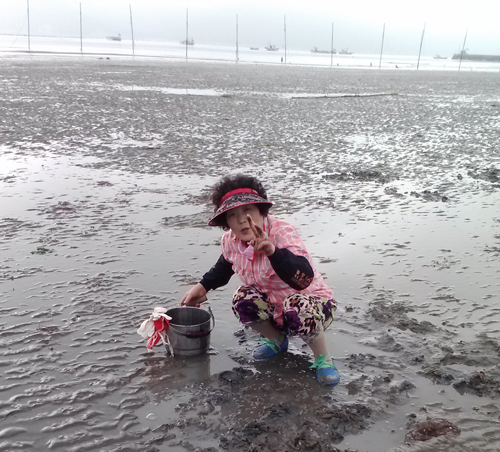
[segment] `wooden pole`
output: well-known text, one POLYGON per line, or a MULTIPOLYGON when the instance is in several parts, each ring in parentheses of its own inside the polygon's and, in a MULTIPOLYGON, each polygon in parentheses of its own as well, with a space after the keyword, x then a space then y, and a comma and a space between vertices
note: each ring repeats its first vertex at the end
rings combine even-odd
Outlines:
POLYGON ((132 54, 135 55, 135 48, 134 37, 133 26, 132 11, 131 6, 129 3, 130 17, 131 30, 132 46, 132 54))
POLYGON ((27 13, 28 31, 28 51, 30 51, 30 15, 29 0, 27 0, 27 13))
POLYGON ((424 23, 424 27, 422 33, 420 45, 419 52, 418 60, 417 65, 417 70, 419 69, 419 65, 420 61, 421 53, 423 42, 425 32, 426 24, 427 23, 424 23))
POLYGON ((385 32, 385 24, 384 22, 383 28, 382 39, 381 50, 379 64, 379 69, 381 68, 381 64, 383 51, 384 40, 385 32))
POLYGON ((333 66, 333 62, 334 46, 334 23, 332 23, 331 43, 331 67, 333 66))
POLYGON ((83 52, 83 47, 82 30, 82 10, 81 1, 80 3, 80 50, 82 54, 83 52))
POLYGON ((460 71, 462 59, 463 55, 465 51, 466 40, 467 38, 468 29, 467 28, 466 32, 463 45, 462 50, 460 54, 460 58, 458 71, 460 71))
POLYGON ((189 31, 188 23, 188 9, 186 9, 186 39, 185 43, 186 45, 185 54, 186 60, 188 57, 188 29, 189 31))
POLYGON ((284 59, 285 65, 287 62, 287 44, 286 27, 286 14, 284 17, 284 59))
POLYGON ((238 16, 236 13, 236 64, 239 60, 239 53, 238 36, 238 16))

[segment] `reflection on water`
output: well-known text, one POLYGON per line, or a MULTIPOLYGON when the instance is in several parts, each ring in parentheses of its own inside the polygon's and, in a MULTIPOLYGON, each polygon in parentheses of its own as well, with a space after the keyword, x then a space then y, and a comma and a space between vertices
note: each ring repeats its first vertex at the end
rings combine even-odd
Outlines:
MULTIPOLYGON (((167 356, 161 351, 152 356, 148 356, 144 361, 145 368, 144 373, 147 385, 153 393, 164 394, 173 389, 181 389, 197 383, 202 383, 210 378, 211 374, 210 367, 211 355, 207 354, 187 358, 167 356)), ((163 347, 155 347, 160 349, 163 347)))

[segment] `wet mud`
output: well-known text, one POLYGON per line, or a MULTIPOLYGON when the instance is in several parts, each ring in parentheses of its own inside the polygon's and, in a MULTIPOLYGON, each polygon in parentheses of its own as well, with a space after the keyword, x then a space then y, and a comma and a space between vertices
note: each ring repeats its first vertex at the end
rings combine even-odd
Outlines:
POLYGON ((5 55, 0 62, 0 104, 0 255, 0 451, 303 451, 354 452, 497 451, 500 438, 500 307, 500 216, 498 212, 500 181, 500 78, 492 73, 353 70, 120 59, 5 55), (336 388, 324 388, 316 381, 309 352, 300 341, 292 338, 288 352, 262 363, 250 358, 259 337, 238 325, 230 310, 230 299, 238 279, 208 295, 216 319, 209 354, 192 358, 171 357, 160 347, 149 353, 136 330, 156 306, 172 307, 218 258, 221 231, 205 226, 211 211, 207 197, 211 184, 228 172, 248 172, 262 179, 275 205, 271 213, 295 223, 340 305, 326 337, 343 380, 336 388))

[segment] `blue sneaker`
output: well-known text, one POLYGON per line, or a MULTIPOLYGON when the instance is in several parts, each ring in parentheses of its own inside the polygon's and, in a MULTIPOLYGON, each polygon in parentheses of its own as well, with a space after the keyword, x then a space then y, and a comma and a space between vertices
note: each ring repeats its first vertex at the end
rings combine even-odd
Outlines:
POLYGON ((326 386, 333 386, 338 384, 340 380, 340 375, 332 359, 329 359, 329 355, 323 358, 323 355, 319 355, 316 361, 310 368, 312 369, 316 368, 317 378, 320 383, 326 386))
POLYGON ((271 357, 283 351, 286 351, 288 347, 288 337, 285 336, 285 338, 281 345, 277 345, 278 339, 274 341, 268 340, 267 338, 261 337, 261 339, 264 343, 256 348, 253 353, 253 357, 256 359, 263 359, 271 357))

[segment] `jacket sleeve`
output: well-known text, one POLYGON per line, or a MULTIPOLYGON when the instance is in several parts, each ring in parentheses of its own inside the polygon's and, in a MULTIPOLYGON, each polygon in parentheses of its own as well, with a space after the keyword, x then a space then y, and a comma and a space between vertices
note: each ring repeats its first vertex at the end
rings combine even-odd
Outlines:
POLYGON ((232 267, 232 263, 226 260, 222 254, 221 255, 216 263, 208 272, 204 274, 200 282, 207 291, 217 289, 215 288, 221 287, 227 284, 234 273, 232 267))
POLYGON ((275 252, 269 258, 271 265, 278 276, 291 287, 296 290, 302 290, 308 287, 314 279, 314 270, 305 256, 298 256, 296 255, 286 248, 281 248, 275 247, 275 252))

